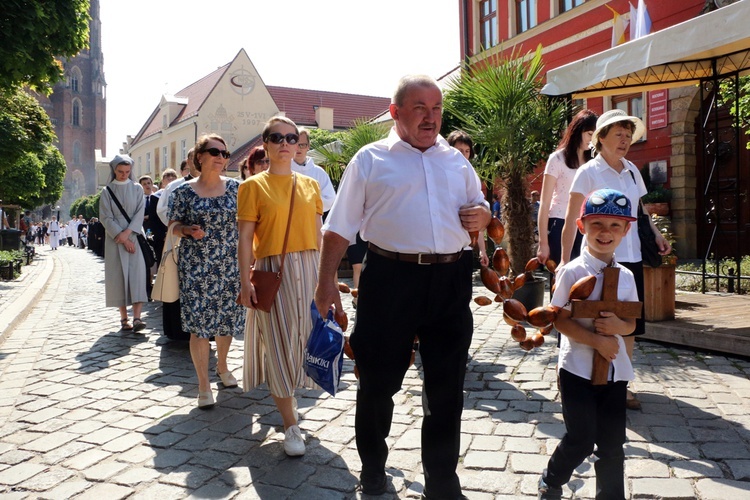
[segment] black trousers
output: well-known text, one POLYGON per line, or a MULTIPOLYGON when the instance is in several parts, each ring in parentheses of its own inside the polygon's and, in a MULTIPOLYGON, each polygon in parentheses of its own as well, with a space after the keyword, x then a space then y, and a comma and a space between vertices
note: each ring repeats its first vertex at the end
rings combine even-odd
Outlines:
MULTIPOLYGON (((624 267, 630 270, 634 274, 636 288, 639 301, 644 302, 644 278, 643 263, 642 262, 625 262, 619 263, 624 267)), ((645 334, 645 302, 641 312, 640 318, 636 318, 636 327, 634 331, 631 335, 641 335, 645 334)))
POLYGON ((601 386, 594 386, 588 381, 561 368, 560 373, 560 386, 563 416, 566 428, 566 433, 548 463, 545 481, 549 486, 562 486, 569 481, 574 470, 597 448, 595 454, 598 458, 594 465, 596 476, 596 498, 604 500, 624 500, 624 454, 623 447, 626 435, 626 410, 625 403, 627 386, 627 382, 614 382, 601 386))
POLYGON ((419 337, 423 377, 422 401, 424 417, 422 428, 422 458, 427 490, 436 498, 454 498, 462 493, 456 470, 459 454, 461 417, 463 406, 463 387, 469 348, 473 330, 473 319, 469 305, 472 291, 472 254, 466 251, 456 263, 427 265, 395 261, 367 251, 360 280, 356 324, 350 340, 360 375, 355 422, 357 448, 363 465, 361 479, 366 480, 383 476, 388 452, 386 441, 390 431, 394 406, 392 396, 399 391, 409 365, 415 335, 419 337))
MULTIPOLYGON (((550 251, 549 258, 552 260, 559 265, 562 251, 561 243, 562 232, 565 221, 564 219, 550 217, 548 220, 548 243, 550 251)), ((576 228, 576 233, 569 261, 572 260, 580 255, 580 249, 583 236, 576 228)))

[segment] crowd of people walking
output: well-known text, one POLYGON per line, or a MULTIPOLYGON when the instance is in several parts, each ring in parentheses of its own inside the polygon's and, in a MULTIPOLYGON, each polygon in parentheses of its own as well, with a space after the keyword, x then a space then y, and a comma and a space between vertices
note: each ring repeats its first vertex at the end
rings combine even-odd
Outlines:
MULTIPOLYGON (((411 75, 400 80, 389 109, 395 124, 386 138, 362 148, 347 165, 337 193, 326 172, 309 157, 310 133, 285 117, 272 117, 261 132, 262 146, 254 148, 242 162, 239 181, 225 175, 231 152, 221 135, 201 135, 181 166, 181 175, 170 168, 161 173, 158 187, 149 175, 134 179, 134 160, 123 153, 110 161, 111 179, 100 195, 99 219, 79 216, 64 224, 54 214, 48 222, 27 223, 27 244, 88 248, 104 258, 106 306, 118 308, 121 330, 138 333, 148 327, 142 314, 167 241, 179 241, 179 301, 164 305, 164 330, 181 332, 188 340, 197 382, 197 407, 207 410, 216 404, 209 368, 212 340, 216 347, 215 377, 225 389, 239 384, 226 360, 234 338, 244 333, 243 388, 246 392, 266 382, 283 423, 285 454, 296 457, 305 453, 305 436, 300 428, 295 389, 318 387, 303 369, 305 348, 312 328, 311 305, 321 313, 342 309, 336 269, 346 252, 357 267, 356 321, 349 340, 359 376, 355 422, 356 445, 362 462, 360 490, 373 496, 387 491, 388 438, 394 413, 393 396, 400 390, 417 337, 424 381, 421 449, 427 499, 464 499, 456 470, 459 458, 464 379, 473 329, 471 307, 473 260, 470 233, 483 231, 493 216, 501 217, 497 192, 491 202, 471 163, 475 152, 471 137, 460 131, 441 137, 442 92, 433 78, 411 75), (253 273, 279 272, 280 286, 269 307, 261 307, 253 273)), ((559 311, 560 353, 559 373, 567 433, 542 475, 539 491, 542 498, 559 498, 574 468, 597 447, 597 477, 610 499, 622 496, 624 413, 636 398, 625 389, 632 378, 633 336, 643 334, 643 321, 618 318, 608 313, 587 322, 569 316, 569 295, 573 282, 590 274, 599 278, 604 267, 616 267, 623 275, 618 292, 620 300, 643 300, 643 269, 637 231, 629 229, 646 188, 638 170, 625 158, 631 145, 643 133, 643 122, 616 109, 600 115, 584 109, 573 118, 545 168, 542 190, 533 201, 539 233, 537 259, 560 262, 552 305, 559 311), (591 389, 589 364, 595 351, 618 367, 603 390, 591 389)), ((491 263, 480 236, 477 249, 482 267, 491 263)), ((670 245, 654 227, 660 251, 667 254, 670 245)))
POLYGON ((23 232, 22 237, 25 244, 39 246, 48 245, 53 251, 62 246, 68 246, 83 249, 88 249, 103 257, 103 227, 97 217, 91 217, 87 222, 82 214, 66 223, 59 221, 57 215, 51 215, 50 220, 44 221, 32 222, 30 210, 22 218, 21 228, 23 232))

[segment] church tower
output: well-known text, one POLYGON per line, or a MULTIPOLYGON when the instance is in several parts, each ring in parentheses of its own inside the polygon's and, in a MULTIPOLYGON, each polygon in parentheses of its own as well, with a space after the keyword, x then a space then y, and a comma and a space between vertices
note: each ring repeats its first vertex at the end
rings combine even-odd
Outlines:
POLYGON ((96 150, 100 150, 102 156, 106 156, 106 82, 104 77, 103 60, 101 45, 101 24, 99 10, 99 0, 90 0, 89 47, 72 58, 62 60, 65 77, 53 87, 53 93, 48 97, 35 95, 50 117, 58 139, 57 147, 64 156, 67 166, 67 172, 64 184, 65 189, 60 202, 62 217, 66 218, 70 204, 79 197, 95 193, 97 186, 96 163, 96 150))

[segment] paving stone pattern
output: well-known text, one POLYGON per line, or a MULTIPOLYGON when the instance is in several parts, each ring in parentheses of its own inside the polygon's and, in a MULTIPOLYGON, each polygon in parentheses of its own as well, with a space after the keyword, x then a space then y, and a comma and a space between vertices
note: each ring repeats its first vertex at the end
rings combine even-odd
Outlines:
MULTIPOLYGON (((35 308, 8 333, 0 348, 0 494, 1 498, 98 499, 254 498, 263 499, 355 499, 360 464, 355 448, 353 427, 356 386, 352 363, 347 360, 339 394, 334 398, 318 391, 298 391, 302 430, 307 436, 307 454, 301 458, 287 458, 282 450, 282 423, 265 386, 244 394, 240 388, 215 390, 219 403, 207 412, 196 408, 197 385, 187 345, 162 338, 160 304, 147 304, 144 316, 149 326, 142 335, 120 332, 117 309, 104 309, 103 261, 87 251, 64 247, 54 253, 42 250, 40 258, 53 259, 54 270, 35 308)), ((628 413, 626 484, 628 498, 707 499, 750 498, 750 365, 749 361, 643 342, 637 344, 635 385, 644 409, 628 413)), ((496 305, 480 308, 475 309, 475 329, 466 383, 460 475, 466 495, 472 499, 535 498, 539 475, 564 431, 555 379, 556 348, 553 340, 531 353, 524 353, 512 339, 496 305)), ((389 490, 382 498, 419 498, 424 484, 420 461, 421 385, 419 368, 412 366, 397 396, 388 460, 389 490)), ((593 458, 580 466, 565 491, 566 497, 594 498, 593 458)), ((233 342, 229 363, 238 377, 242 372, 242 339, 233 342)))

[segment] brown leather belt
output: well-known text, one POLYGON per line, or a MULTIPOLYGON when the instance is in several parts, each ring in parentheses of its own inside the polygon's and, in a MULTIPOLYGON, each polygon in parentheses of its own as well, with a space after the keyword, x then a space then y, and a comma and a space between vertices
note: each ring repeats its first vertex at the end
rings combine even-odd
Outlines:
POLYGON ((464 250, 450 254, 442 254, 420 253, 415 254, 394 252, 383 249, 371 243, 368 243, 368 250, 376 254, 390 259, 404 262, 415 263, 422 265, 439 264, 446 264, 458 261, 464 250))

